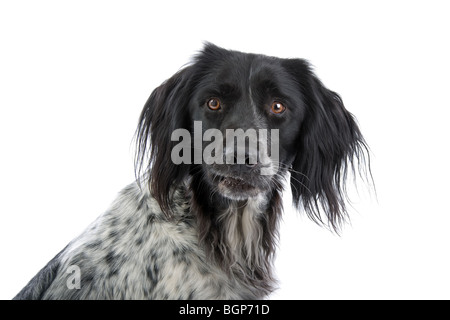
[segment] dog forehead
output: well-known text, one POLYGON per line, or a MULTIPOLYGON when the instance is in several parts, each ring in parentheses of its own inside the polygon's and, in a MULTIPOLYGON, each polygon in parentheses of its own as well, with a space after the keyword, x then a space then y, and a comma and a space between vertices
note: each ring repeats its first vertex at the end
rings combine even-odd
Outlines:
POLYGON ((277 82, 280 78, 284 78, 284 71, 279 64, 268 61, 259 57, 253 57, 249 54, 244 54, 246 59, 231 59, 227 61, 223 61, 216 68, 212 68, 207 78, 210 83, 219 86, 225 86, 238 88, 242 88, 250 86, 257 86, 271 82, 277 82))

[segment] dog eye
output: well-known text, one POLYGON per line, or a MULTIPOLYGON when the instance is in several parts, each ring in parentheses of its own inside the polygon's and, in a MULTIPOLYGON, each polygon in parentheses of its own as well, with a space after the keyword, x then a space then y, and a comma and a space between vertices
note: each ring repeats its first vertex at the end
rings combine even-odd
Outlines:
POLYGON ((284 105, 279 102, 276 102, 276 101, 272 103, 271 108, 271 112, 275 114, 280 114, 284 112, 286 108, 284 105))
POLYGON ((221 108, 221 104, 219 99, 215 98, 211 98, 207 103, 208 108, 212 110, 217 110, 221 108))

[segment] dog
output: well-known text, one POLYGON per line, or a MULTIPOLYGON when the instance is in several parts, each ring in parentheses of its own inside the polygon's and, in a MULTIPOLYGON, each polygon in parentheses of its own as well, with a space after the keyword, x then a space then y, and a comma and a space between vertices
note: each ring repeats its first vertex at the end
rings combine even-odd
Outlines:
POLYGON ((339 95, 325 87, 315 74, 308 61, 301 59, 285 59, 224 49, 207 42, 192 61, 152 92, 141 113, 136 134, 136 181, 122 190, 110 208, 59 253, 16 295, 14 299, 264 299, 277 287, 273 269, 274 253, 278 237, 278 226, 282 212, 282 194, 285 184, 290 182, 293 205, 319 224, 338 230, 347 219, 345 183, 348 171, 359 170, 366 165, 368 147, 352 114, 345 108, 339 95), (220 139, 220 135, 228 137, 230 130, 236 134, 231 142, 220 139), (246 145, 238 146, 239 132, 246 134, 242 140, 246 145))

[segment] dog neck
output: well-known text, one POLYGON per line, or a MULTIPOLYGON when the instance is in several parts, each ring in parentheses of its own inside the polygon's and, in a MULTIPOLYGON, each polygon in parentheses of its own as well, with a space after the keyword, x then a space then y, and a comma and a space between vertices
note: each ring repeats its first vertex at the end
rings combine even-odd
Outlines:
POLYGON ((191 212, 195 212, 199 233, 200 244, 204 247, 207 255, 225 271, 234 275, 244 281, 250 282, 255 286, 269 290, 273 281, 272 274, 273 255, 278 235, 278 222, 282 209, 280 193, 276 190, 244 200, 230 200, 217 193, 212 192, 198 181, 198 183, 190 183, 191 193, 191 212), (197 189, 191 189, 196 185, 197 189))

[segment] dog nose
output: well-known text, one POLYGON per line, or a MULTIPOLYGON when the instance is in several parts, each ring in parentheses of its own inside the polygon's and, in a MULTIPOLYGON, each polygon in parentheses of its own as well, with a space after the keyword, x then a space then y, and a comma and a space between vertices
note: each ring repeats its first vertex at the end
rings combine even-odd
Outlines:
POLYGON ((243 172, 247 172, 258 165, 258 155, 256 151, 246 150, 234 150, 229 152, 225 152, 226 165, 230 165, 230 170, 234 171, 243 172), (238 152, 241 151, 241 153, 238 152))
POLYGON ((244 158, 244 162, 242 163, 241 164, 237 157, 238 156, 234 155, 234 160, 232 164, 241 165, 239 164, 245 165, 245 166, 250 168, 254 167, 257 163, 257 161, 253 161, 250 159, 250 155, 247 153, 246 153, 244 158))
POLYGON ((252 161, 251 162, 250 157, 247 153, 245 156, 245 166, 249 168, 251 168, 255 166, 256 164, 256 160, 253 164, 252 161))

